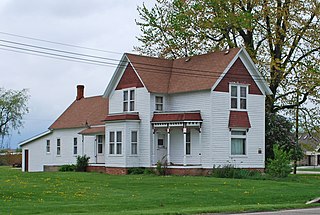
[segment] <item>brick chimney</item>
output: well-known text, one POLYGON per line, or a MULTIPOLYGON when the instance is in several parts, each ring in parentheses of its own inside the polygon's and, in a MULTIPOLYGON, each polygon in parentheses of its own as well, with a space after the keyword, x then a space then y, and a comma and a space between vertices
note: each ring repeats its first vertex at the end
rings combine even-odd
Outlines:
POLYGON ((77 93, 76 100, 80 100, 80 99, 84 98, 84 85, 77 85, 77 93))

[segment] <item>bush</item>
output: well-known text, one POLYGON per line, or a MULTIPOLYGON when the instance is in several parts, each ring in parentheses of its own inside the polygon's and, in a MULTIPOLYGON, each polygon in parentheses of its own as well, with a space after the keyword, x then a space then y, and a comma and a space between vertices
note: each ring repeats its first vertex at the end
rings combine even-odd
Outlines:
POLYGON ((85 155, 83 156, 77 156, 77 161, 75 170, 78 172, 85 172, 86 170, 86 166, 87 168, 90 157, 88 157, 85 155))
POLYGON ((268 159, 267 170, 267 174, 268 174, 273 177, 283 178, 288 176, 289 175, 291 171, 290 158, 290 154, 281 149, 278 145, 274 145, 273 150, 274 155, 274 159, 268 159))
POLYGON ((166 161, 162 163, 161 161, 158 161, 156 167, 156 171, 158 175, 167 175, 167 165, 166 161))
POLYGON ((221 167, 219 165, 217 169, 214 165, 213 168, 212 176, 220 178, 228 178, 247 179, 258 179, 262 178, 262 174, 260 172, 251 170, 241 169, 233 168, 235 167, 231 165, 228 165, 221 167))
POLYGON ((131 167, 133 168, 128 168, 128 174, 144 174, 145 168, 139 167, 131 167))
POLYGON ((62 165, 59 169, 59 171, 64 172, 66 172, 75 171, 76 167, 74 164, 69 165, 69 164, 65 165, 62 165))

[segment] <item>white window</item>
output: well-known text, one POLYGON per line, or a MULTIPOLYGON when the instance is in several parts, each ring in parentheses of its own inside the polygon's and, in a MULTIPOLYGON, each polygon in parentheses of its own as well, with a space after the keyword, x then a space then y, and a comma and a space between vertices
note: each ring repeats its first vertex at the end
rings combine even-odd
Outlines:
POLYGON ((122 154, 122 133, 121 131, 117 131, 116 134, 116 154, 122 154))
POLYGON ((115 152, 115 133, 116 132, 112 131, 110 132, 109 133, 109 154, 114 154, 115 152))
POLYGON ((123 91, 123 111, 125 112, 130 111, 134 111, 135 109, 135 90, 127 90, 123 91))
POLYGON ((186 155, 190 155, 191 153, 191 135, 190 131, 186 133, 186 155))
POLYGON ((155 99, 155 110, 158 111, 163 111, 163 97, 161 96, 156 96, 155 99))
POLYGON ((59 139, 57 139, 57 152, 56 152, 58 156, 61 155, 61 140, 59 139))
POLYGON ((78 152, 77 148, 78 150, 77 145, 77 141, 78 143, 77 138, 74 138, 74 139, 73 143, 74 141, 73 148, 73 154, 76 155, 77 155, 77 150, 78 152))
POLYGON ((231 155, 245 155, 246 153, 246 131, 244 130, 232 130, 231 133, 231 155))
POLYGON ((231 93, 231 108, 234 109, 247 109, 247 91, 248 87, 247 86, 239 85, 231 85, 230 89, 231 93))
POLYGON ((131 153, 132 155, 136 155, 138 150, 137 147, 138 143, 138 139, 137 135, 138 137, 137 133, 138 135, 137 131, 131 131, 131 153))
POLYGON ((97 148, 98 154, 103 154, 103 135, 97 135, 97 146, 98 150, 97 148))
POLYGON ((46 153, 50 153, 50 140, 46 140, 46 153))

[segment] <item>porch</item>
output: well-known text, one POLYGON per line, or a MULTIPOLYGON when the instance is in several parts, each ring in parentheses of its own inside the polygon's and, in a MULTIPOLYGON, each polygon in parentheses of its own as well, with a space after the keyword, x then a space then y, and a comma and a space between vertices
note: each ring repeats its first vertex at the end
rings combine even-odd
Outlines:
POLYGON ((191 112, 170 112, 154 113, 152 121, 153 134, 152 149, 152 165, 155 165, 159 162, 166 165, 170 168, 201 168, 202 161, 201 158, 202 154, 201 149, 201 142, 202 136, 201 131, 202 119, 199 111, 193 111, 191 112))

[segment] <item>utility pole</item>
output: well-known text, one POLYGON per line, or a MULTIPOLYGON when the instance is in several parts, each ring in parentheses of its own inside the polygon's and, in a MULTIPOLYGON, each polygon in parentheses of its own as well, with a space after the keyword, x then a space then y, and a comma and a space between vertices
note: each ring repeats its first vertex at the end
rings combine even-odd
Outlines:
POLYGON ((295 120, 295 140, 296 144, 295 142, 294 153, 294 169, 293 174, 296 174, 297 168, 297 158, 299 139, 299 127, 298 129, 299 125, 299 98, 298 87, 297 89, 296 105, 295 120))

